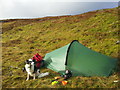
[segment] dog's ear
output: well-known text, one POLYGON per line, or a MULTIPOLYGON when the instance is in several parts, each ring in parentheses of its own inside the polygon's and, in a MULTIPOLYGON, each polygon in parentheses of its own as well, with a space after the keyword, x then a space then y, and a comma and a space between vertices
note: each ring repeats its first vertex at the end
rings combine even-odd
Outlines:
POLYGON ((29 64, 29 60, 27 60, 26 59, 25 64, 29 64))

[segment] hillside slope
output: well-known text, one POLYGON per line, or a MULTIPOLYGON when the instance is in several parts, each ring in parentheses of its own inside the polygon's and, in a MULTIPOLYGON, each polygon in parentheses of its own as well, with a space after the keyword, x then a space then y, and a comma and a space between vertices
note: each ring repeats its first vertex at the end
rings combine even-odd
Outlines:
POLYGON ((42 72, 46 72, 46 71, 50 72, 50 75, 41 79, 31 80, 26 83, 25 79, 26 77, 26 73, 23 73, 20 68, 24 67, 24 61, 27 59, 31 58, 34 54, 38 52, 39 53, 44 57, 46 53, 47 53, 65 45, 69 43, 73 40, 77 40, 81 43, 87 47, 91 48, 91 49, 106 55, 116 58, 118 58, 118 44, 116 44, 116 41, 118 41, 118 30, 119 32, 118 25, 118 8, 112 8, 114 9, 109 9, 99 10, 82 14, 78 15, 70 16, 65 16, 49 17, 33 19, 23 19, 7 20, 3 20, 2 29, 3 27, 2 42, 2 69, 3 87, 13 87, 20 88, 29 87, 38 88, 36 87, 43 88, 62 88, 66 87, 73 88, 104 88, 117 88, 119 84, 112 82, 117 79, 118 79, 118 73, 114 73, 112 76, 108 77, 72 77, 69 81, 68 79, 69 84, 65 86, 60 85, 52 86, 51 85, 51 80, 53 80, 55 76, 59 75, 57 73, 45 68, 40 71, 42 72), (38 49, 41 51, 36 51, 36 49, 38 49), (19 68, 14 68, 17 67, 19 68))

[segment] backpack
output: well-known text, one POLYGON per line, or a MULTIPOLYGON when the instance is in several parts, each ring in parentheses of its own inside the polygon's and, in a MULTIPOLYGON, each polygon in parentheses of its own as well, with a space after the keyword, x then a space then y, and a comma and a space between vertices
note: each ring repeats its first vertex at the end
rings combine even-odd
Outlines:
POLYGON ((43 59, 38 53, 34 55, 32 59, 35 63, 37 68, 40 68, 41 63, 43 59))

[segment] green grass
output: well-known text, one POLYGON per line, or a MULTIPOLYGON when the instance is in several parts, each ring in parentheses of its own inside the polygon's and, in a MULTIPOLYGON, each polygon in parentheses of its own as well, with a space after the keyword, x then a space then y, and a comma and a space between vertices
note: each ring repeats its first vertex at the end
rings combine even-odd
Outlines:
POLYGON ((116 41, 118 41, 118 34, 119 30, 118 28, 119 24, 118 19, 118 8, 112 8, 114 9, 109 9, 99 10, 82 14, 81 15, 67 16, 49 17, 34 19, 28 19, 4 20, 7 21, 2 24, 3 28, 2 41, 2 77, 3 81, 2 86, 5 88, 119 88, 118 83, 114 83, 113 80, 118 80, 119 72, 115 72, 112 76, 108 77, 73 77, 68 80, 68 84, 65 86, 59 84, 52 86, 51 83, 55 76, 59 76, 59 74, 53 71, 46 68, 42 68, 41 72, 50 72, 50 75, 39 79, 34 80, 30 79, 29 81, 25 81, 26 77, 26 73, 24 73, 19 69, 11 68, 11 66, 20 68, 24 67, 24 61, 27 59, 31 58, 37 52, 44 57, 46 53, 50 52, 65 45, 69 43, 73 40, 77 40, 81 43, 87 47, 91 48, 93 50, 101 53, 115 58, 119 58, 118 51, 118 44, 116 44, 116 41), (40 51, 36 51, 36 49, 40 49, 40 51))

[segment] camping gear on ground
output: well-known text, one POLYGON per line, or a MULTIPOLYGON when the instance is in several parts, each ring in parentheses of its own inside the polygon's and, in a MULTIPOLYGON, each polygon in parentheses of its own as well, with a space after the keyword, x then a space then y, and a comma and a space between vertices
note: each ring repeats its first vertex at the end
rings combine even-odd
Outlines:
POLYGON ((62 78, 59 76, 55 77, 54 76, 55 80, 62 78))
POLYGON ((55 77, 54 78, 56 79, 52 80, 52 82, 55 81, 61 81, 65 79, 59 76, 55 77))
POLYGON ((58 83, 62 83, 60 84, 65 85, 69 82, 63 79, 65 78, 58 76, 53 78, 55 78, 55 80, 52 80, 52 85, 54 85, 58 83))
POLYGON ((47 73, 42 73, 37 77, 39 78, 49 75, 49 72, 45 72, 47 73))
POLYGON ((88 48, 81 44, 76 40, 73 41, 69 44, 65 46, 51 52, 46 54, 44 58, 45 62, 45 66, 50 69, 54 71, 58 72, 62 74, 66 69, 70 69, 68 70, 72 71, 72 75, 75 76, 108 76, 112 74, 112 73, 115 69, 117 65, 117 59, 112 58, 108 56, 102 54, 94 51, 88 48))
POLYGON ((62 80, 62 85, 65 85, 69 82, 65 80, 63 82, 62 80))
POLYGON ((53 85, 54 85, 60 82, 58 81, 54 81, 50 84, 53 85))
POLYGON ((72 77, 72 74, 70 70, 65 70, 65 74, 64 72, 63 75, 61 75, 64 79, 65 80, 70 79, 68 78, 72 77))
POLYGON ((34 55, 32 59, 35 63, 36 65, 37 70, 38 69, 44 65, 44 61, 42 57, 38 54, 38 53, 34 55))
POLYGON ((64 78, 58 78, 54 80, 52 80, 52 85, 56 85, 58 83, 62 83, 60 84, 65 85, 69 82, 65 80, 62 79, 64 78))

